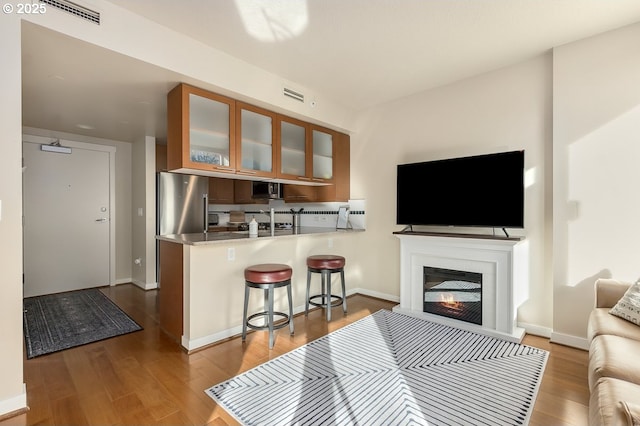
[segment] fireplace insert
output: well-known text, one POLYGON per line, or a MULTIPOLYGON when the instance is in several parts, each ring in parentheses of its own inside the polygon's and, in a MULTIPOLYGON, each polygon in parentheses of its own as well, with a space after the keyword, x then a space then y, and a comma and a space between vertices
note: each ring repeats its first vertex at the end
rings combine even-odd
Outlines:
POLYGON ((423 312, 438 315, 475 324, 482 325, 482 273, 462 271, 423 266, 424 284, 424 297, 423 312))

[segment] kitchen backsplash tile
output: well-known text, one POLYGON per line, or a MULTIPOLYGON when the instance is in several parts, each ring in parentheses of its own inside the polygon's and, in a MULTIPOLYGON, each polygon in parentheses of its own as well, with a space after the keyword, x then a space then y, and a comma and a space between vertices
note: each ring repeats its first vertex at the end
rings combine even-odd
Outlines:
MULTIPOLYGON (((338 209, 342 206, 349 206, 349 224, 352 229, 366 229, 366 204, 365 200, 349 200, 349 202, 339 202, 292 204, 276 203, 273 206, 275 210, 275 222, 280 223, 293 223, 293 218, 291 210, 297 211, 302 208, 303 210, 300 214, 300 226, 313 227, 319 227, 336 228, 338 209)), ((245 221, 249 222, 253 216, 259 222, 270 222, 270 207, 263 204, 257 204, 255 205, 209 205, 209 212, 218 213, 219 224, 222 225, 229 222, 229 211, 241 210, 245 212, 245 221)))

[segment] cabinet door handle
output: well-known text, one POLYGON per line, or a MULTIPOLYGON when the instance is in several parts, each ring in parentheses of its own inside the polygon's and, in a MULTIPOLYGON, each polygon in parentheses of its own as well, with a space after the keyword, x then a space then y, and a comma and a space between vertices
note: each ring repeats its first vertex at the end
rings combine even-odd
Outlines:
POLYGON ((302 176, 298 177, 299 180, 308 181, 312 180, 311 179, 307 177, 303 177, 302 176))
POLYGON ((97 222, 105 222, 108 220, 105 218, 100 218, 95 220, 97 222))
POLYGON ((248 174, 253 175, 257 174, 257 171, 245 170, 238 170, 237 173, 240 174, 248 174))
POLYGON ((218 167, 214 166, 214 168, 219 170, 228 171, 234 172, 235 170, 234 168, 222 167, 218 167))

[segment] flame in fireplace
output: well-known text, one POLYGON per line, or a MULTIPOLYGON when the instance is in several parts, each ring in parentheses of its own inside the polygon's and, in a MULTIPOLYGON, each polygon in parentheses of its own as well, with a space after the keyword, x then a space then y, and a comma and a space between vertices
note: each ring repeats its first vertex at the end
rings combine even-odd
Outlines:
POLYGON ((455 310, 459 311, 463 309, 463 303, 455 300, 453 295, 450 293, 441 293, 440 296, 440 304, 449 309, 455 310))

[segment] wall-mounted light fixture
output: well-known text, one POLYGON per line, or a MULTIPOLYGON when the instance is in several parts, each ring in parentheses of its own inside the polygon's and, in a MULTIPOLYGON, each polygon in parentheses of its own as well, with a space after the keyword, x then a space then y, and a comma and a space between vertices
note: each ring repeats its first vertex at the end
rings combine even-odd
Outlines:
POLYGON ((42 151, 59 153, 70 154, 72 153, 72 148, 68 147, 65 147, 61 145, 59 139, 55 140, 49 144, 45 144, 41 145, 41 149, 42 151))

